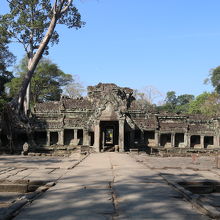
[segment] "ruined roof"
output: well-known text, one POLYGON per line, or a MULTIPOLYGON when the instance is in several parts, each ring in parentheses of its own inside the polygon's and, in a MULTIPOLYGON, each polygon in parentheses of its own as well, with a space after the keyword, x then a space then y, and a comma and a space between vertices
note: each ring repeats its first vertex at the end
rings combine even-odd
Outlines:
POLYGON ((34 108, 34 111, 37 112, 59 112, 59 110, 60 102, 56 101, 50 101, 52 102, 37 103, 34 108))
POLYGON ((92 102, 87 99, 81 98, 77 98, 79 99, 62 99, 62 102, 64 109, 73 110, 78 109, 82 110, 83 109, 92 109, 93 107, 92 102))
POLYGON ((54 101, 41 103, 37 103, 34 108, 34 111, 37 112, 58 112, 61 110, 74 110, 78 109, 79 110, 92 109, 93 107, 92 103, 87 99, 80 98, 76 99, 64 98, 59 101, 54 101))

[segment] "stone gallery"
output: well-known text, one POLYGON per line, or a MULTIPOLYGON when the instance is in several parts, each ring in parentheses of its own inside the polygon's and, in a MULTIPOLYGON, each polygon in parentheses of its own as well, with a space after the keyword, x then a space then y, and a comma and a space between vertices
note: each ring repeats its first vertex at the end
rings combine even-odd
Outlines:
MULTIPOLYGON (((32 113, 31 124, 34 131, 33 139, 38 149, 54 149, 59 148, 66 149, 78 146, 90 146, 94 151, 98 152, 110 150, 117 150, 121 152, 130 150, 169 149, 216 149, 220 148, 220 138, 219 133, 220 117, 213 118, 200 115, 189 115, 157 113, 148 111, 148 109, 141 109, 137 104, 133 94, 133 90, 129 88, 123 88, 113 84, 105 84, 99 83, 97 86, 88 86, 88 96, 85 98, 71 99, 63 96, 60 101, 40 103, 35 106, 32 113)), ((17 142, 21 149, 23 145, 29 139, 20 129, 17 136, 17 142)), ((2 147, 7 144, 7 138, 5 134, 1 134, 2 147)))

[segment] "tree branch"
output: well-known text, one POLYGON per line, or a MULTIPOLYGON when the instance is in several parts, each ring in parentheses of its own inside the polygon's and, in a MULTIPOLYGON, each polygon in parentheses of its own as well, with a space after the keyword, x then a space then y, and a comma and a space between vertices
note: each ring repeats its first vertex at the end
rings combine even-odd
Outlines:
POLYGON ((62 9, 60 13, 62 14, 66 12, 68 9, 73 0, 68 0, 68 2, 66 6, 62 9))
POLYGON ((55 0, 54 5, 52 9, 53 13, 56 14, 57 2, 57 0, 55 0))

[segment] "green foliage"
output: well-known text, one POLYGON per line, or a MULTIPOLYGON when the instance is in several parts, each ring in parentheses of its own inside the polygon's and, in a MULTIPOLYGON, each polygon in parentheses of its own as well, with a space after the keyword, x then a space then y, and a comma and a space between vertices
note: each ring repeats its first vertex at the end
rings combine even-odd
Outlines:
POLYGON ((187 113, 189 108, 190 103, 194 100, 194 96, 189 94, 185 94, 178 96, 177 97, 175 91, 168 91, 167 94, 164 105, 158 107, 159 112, 160 111, 164 111, 174 113, 187 113))
POLYGON ((202 108, 206 101, 210 96, 211 94, 207 92, 205 92, 203 93, 199 95, 198 95, 194 101, 190 103, 189 107, 189 111, 187 111, 191 114, 201 114, 202 112, 202 108))
POLYGON ((10 81, 13 77, 13 76, 12 72, 8 71, 8 67, 14 63, 15 59, 14 55, 9 51, 8 46, 9 40, 8 42, 7 34, 5 31, 0 28, 1 37, 0 38, 0 111, 4 105, 8 100, 5 93, 5 84, 10 81))
POLYGON ((217 93, 216 92, 212 93, 205 92, 196 97, 196 99, 192 102, 190 103, 188 112, 191 114, 196 114, 213 115, 220 114, 220 95, 217 93))
POLYGON ((211 83, 214 88, 216 92, 220 94, 220 66, 217 67, 211 70, 210 75, 210 79, 211 83))
MULTIPOLYGON (((24 46, 24 48, 28 56, 36 50, 44 37, 47 29, 51 21, 52 14, 53 10, 50 0, 11 0, 9 4, 10 9, 10 13, 0 16, 0 34, 7 33, 8 37, 15 39, 24 46)), ((58 24, 64 24, 70 28, 79 28, 85 23, 81 21, 81 17, 77 9, 71 4, 68 9, 59 19, 58 24)), ((58 43, 59 39, 59 35, 55 30, 49 43, 53 44, 58 43)), ((48 55, 48 46, 44 53, 48 55)), ((67 5, 68 1, 64 0, 64 5, 67 5)))
MULTIPOLYGON (((42 59, 36 69, 35 74, 32 79, 31 84, 31 99, 32 103, 47 101, 54 101, 59 100, 63 90, 62 88, 73 81, 72 77, 73 76, 69 74, 65 74, 62 70, 60 70, 58 66, 47 59, 42 59)), ((10 83, 6 84, 10 91, 10 96, 13 97, 18 91, 22 83, 23 78, 26 72, 27 65, 24 63, 28 63, 26 58, 24 58, 17 69, 17 73, 18 77, 14 78, 10 83)))

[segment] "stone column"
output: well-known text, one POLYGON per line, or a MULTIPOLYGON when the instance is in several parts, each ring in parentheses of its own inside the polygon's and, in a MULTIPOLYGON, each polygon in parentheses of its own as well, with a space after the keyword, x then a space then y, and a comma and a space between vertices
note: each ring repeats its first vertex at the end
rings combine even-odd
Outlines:
POLYGON ((175 133, 171 133, 171 147, 175 147, 175 133))
POLYGON ((200 144, 201 148, 204 148, 204 135, 201 135, 200 138, 200 144))
POLYGON ((159 147, 160 145, 159 141, 160 139, 159 131, 156 130, 155 133, 155 147, 159 147))
POLYGON ((191 135, 189 133, 187 137, 188 146, 190 149, 191 145, 191 135))
POLYGON ((189 146, 188 139, 188 134, 186 133, 184 133, 184 143, 185 147, 188 147, 189 146))
POLYGON ((47 131, 47 139, 46 146, 50 146, 50 131, 47 131))
POLYGON ((119 122, 119 152, 124 152, 125 148, 124 150, 124 119, 120 119, 119 122))
POLYGON ((88 130, 83 130, 83 145, 89 146, 89 135, 88 130))
POLYGON ((74 129, 74 139, 77 140, 77 135, 78 129, 74 129))
POLYGON ((94 149, 96 152, 100 152, 100 125, 98 122, 95 126, 94 133, 94 149))
POLYGON ((214 144, 213 142, 215 148, 219 148, 219 135, 216 135, 213 137, 214 141, 213 139, 214 144))
POLYGON ((58 141, 59 145, 64 145, 64 130, 62 130, 58 132, 58 141))

